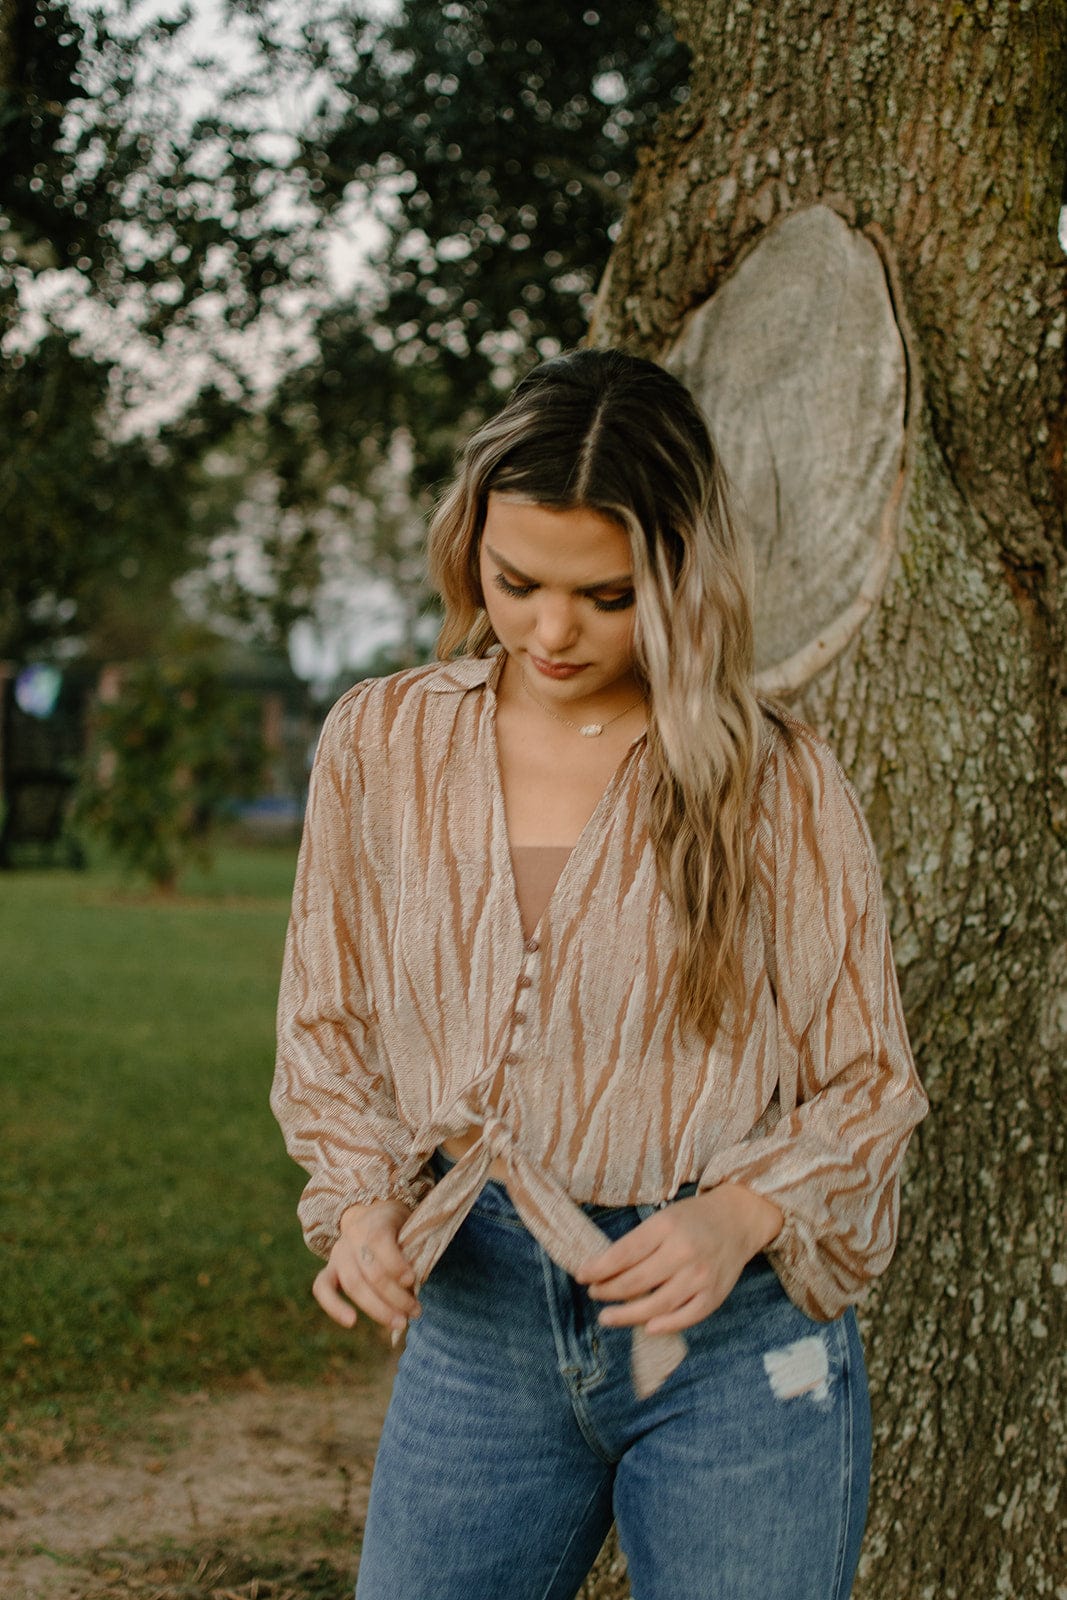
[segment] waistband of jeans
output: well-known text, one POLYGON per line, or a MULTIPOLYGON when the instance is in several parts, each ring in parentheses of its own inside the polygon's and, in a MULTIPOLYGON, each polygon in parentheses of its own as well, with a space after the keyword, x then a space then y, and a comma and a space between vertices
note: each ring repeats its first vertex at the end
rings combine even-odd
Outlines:
MULTIPOLYGON (((490 1178, 485 1184, 475 1204, 501 1214, 517 1216, 515 1208, 504 1184, 490 1178)), ((594 1202, 577 1202, 581 1210, 593 1219, 623 1212, 648 1209, 633 1204, 615 1205, 606 1205, 594 1202)), ((441 1177, 456 1164, 439 1146, 430 1159, 431 1169, 436 1177, 441 1177)), ((682 1186, 671 1199, 687 1198, 697 1193, 697 1184, 693 1182, 682 1186)), ((666 1199, 659 1204, 667 1204, 666 1199)))
MULTIPOLYGON (((489 1179, 484 1185, 474 1203, 473 1209, 511 1220, 520 1220, 504 1183, 489 1179)), ((604 1206, 599 1203, 579 1203, 579 1208, 594 1221, 602 1221, 610 1216, 625 1213, 649 1216, 657 1206, 641 1205, 604 1206)), ((774 1272, 773 1264, 764 1252, 759 1252, 746 1263, 740 1277, 746 1279, 774 1272)), ((430 1158, 429 1165, 436 1178, 440 1178, 456 1164, 439 1146, 430 1158)), ((699 1188, 695 1181, 680 1187, 676 1194, 658 1203, 659 1206, 695 1195, 699 1188)))

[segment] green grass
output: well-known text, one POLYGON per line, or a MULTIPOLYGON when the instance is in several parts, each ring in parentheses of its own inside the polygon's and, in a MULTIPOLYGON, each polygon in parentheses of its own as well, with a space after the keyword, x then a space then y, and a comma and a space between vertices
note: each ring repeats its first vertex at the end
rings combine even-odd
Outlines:
POLYGON ((211 874, 190 875, 174 901, 156 901, 101 865, 88 872, 30 871, 0 874, 0 1253, 0 1382, 16 1415, 57 1415, 88 1396, 106 1409, 110 1398, 215 1385, 253 1373, 271 1380, 309 1380, 329 1367, 377 1359, 382 1342, 363 1322, 353 1336, 332 1326, 309 1298, 316 1263, 303 1246, 294 1212, 304 1175, 287 1159, 267 1104, 273 1057, 273 1016, 295 849, 229 846, 211 874))

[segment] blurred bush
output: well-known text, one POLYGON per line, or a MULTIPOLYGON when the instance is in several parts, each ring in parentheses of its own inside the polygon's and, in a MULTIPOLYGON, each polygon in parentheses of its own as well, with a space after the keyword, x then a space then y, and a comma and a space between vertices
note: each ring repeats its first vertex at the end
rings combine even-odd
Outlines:
POLYGON ((260 787, 265 759, 258 706, 252 696, 234 694, 211 663, 201 660, 139 662, 118 675, 114 696, 100 704, 89 769, 78 800, 77 817, 133 870, 146 876, 161 892, 173 891, 182 867, 190 861, 208 863, 213 830, 235 800, 252 798, 260 787))

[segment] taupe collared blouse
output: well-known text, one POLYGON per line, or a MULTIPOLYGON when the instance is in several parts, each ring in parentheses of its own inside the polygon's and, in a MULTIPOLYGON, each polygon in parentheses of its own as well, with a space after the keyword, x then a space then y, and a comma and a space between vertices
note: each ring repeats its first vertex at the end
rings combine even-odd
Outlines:
MULTIPOLYGON (((310 1249, 327 1257, 351 1203, 400 1196, 413 1210, 399 1238, 421 1284, 470 1209, 495 1156, 504 1158, 512 1201, 536 1239, 570 1273, 609 1242, 576 1203, 662 1204, 686 1184, 742 1183, 777 1203, 786 1221, 766 1252, 791 1300, 816 1320, 836 1318, 889 1263, 896 1242, 900 1165, 910 1132, 929 1109, 908 1046, 872 843, 856 797, 826 745, 798 722, 788 738, 770 721, 758 796, 757 879, 743 938, 744 1005, 727 1009, 712 1045, 678 1023, 673 913, 658 880, 646 824, 649 780, 644 736, 630 746, 569 857, 532 936, 522 933, 494 737, 499 656, 436 664, 355 685, 329 713, 316 755, 288 932, 278 1012, 278 1055, 271 1101, 291 1155, 311 1174, 298 1209, 310 1249), (482 1136, 435 1185, 425 1165, 437 1145, 476 1126, 482 1136)), ((637 1332, 634 1341, 634 1383, 647 1394, 686 1353, 683 1338, 637 1332)))

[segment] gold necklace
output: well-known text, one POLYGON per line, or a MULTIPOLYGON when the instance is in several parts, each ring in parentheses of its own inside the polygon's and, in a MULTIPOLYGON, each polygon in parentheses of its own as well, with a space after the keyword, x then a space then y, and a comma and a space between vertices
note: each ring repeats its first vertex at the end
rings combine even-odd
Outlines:
POLYGON ((583 737, 596 737, 601 735, 606 727, 618 720, 643 703, 643 695, 619 712, 601 722, 592 722, 580 725, 570 719, 562 717, 536 695, 529 685, 521 667, 519 675, 523 687, 529 698, 551 718, 575 730, 583 737))

